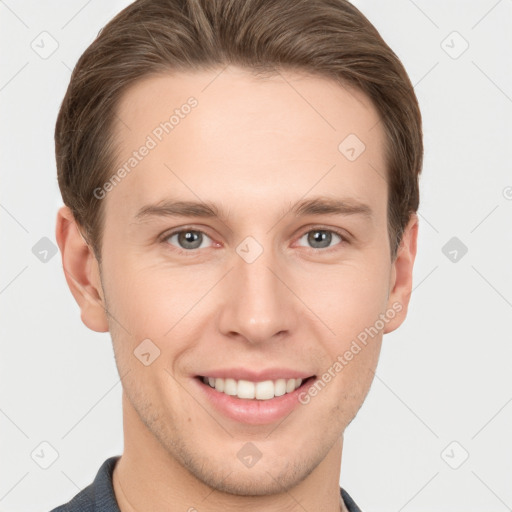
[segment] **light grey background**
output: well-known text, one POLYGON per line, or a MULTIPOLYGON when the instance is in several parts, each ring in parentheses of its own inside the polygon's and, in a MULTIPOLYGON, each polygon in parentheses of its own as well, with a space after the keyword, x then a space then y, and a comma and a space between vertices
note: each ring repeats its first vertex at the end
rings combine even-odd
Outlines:
MULTIPOLYGON (((509 149, 512 144, 512 0, 447 1, 354 1, 403 61, 419 97, 424 119, 425 160, 421 185, 419 248, 414 274, 414 286, 408 319, 399 330, 385 336, 377 375, 365 405, 346 432, 341 482, 365 512, 409 512, 429 510, 499 512, 512 509, 512 353, 510 329, 512 317, 512 168, 509 149), (458 246, 443 247, 455 236, 458 246), (468 249, 462 257, 461 242, 468 249)), ((1 343, 0 374, 0 511, 45 511, 66 501, 91 482, 105 458, 122 453, 121 389, 108 334, 91 333, 80 321, 79 310, 65 283, 59 255, 44 254, 43 236, 53 241, 56 212, 61 200, 56 181, 53 134, 57 112, 76 61, 107 21, 130 2, 0 0, 1 64, 0 68, 1 144, 0 229, 2 262, 0 273, 1 343), (46 470, 40 466, 52 463, 52 448, 59 456, 46 470)))

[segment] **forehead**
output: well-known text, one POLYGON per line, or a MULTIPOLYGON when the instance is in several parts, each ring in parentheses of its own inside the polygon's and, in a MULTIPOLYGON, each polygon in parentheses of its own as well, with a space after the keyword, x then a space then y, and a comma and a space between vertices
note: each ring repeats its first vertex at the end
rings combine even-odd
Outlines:
POLYGON ((224 201, 239 202, 240 207, 248 207, 248 201, 293 200, 307 195, 309 190, 315 193, 335 193, 385 205, 384 135, 378 114, 371 102, 361 91, 346 88, 326 78, 293 72, 283 71, 271 77, 256 77, 247 71, 231 66, 224 69, 158 75, 145 78, 130 88, 121 99, 117 112, 119 120, 115 129, 118 146, 118 168, 124 166, 123 180, 109 196, 109 201, 125 209, 164 199, 166 195, 224 201))

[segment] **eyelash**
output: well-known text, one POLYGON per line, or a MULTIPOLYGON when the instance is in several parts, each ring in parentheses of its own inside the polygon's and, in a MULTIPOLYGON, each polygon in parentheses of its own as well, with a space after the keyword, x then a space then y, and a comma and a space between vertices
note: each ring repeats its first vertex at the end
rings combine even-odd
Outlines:
MULTIPOLYGON (((341 241, 337 244, 335 246, 322 249, 308 248, 312 251, 316 253, 320 252, 329 253, 336 249, 337 246, 345 245, 349 243, 348 237, 343 233, 335 229, 318 226, 309 229, 301 234, 298 238, 299 240, 309 233, 317 231, 332 233, 340 237, 341 241)), ((161 241, 167 246, 172 245, 167 241, 173 236, 185 232, 193 232, 200 233, 211 239, 212 239, 207 233, 202 230, 191 227, 186 227, 178 230, 175 230, 165 234, 161 237, 161 241)), ((172 251, 190 257, 197 256, 197 252, 199 248, 187 250, 180 248, 176 246, 172 246, 172 251)))

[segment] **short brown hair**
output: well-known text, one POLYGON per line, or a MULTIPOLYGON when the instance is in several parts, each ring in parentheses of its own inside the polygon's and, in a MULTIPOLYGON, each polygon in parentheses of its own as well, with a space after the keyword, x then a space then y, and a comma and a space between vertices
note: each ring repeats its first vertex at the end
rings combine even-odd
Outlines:
POLYGON ((341 85, 354 87, 366 94, 378 110, 386 136, 386 154, 388 190, 388 228, 392 259, 396 256, 405 226, 419 205, 419 179, 423 157, 421 115, 413 87, 402 64, 374 27, 358 9, 345 0, 137 0, 122 11, 105 26, 77 62, 57 118, 55 136, 58 181, 63 198, 99 260, 103 225, 103 205, 93 192, 104 184, 114 172, 116 150, 113 134, 120 96, 132 85, 143 77, 173 71, 207 70, 233 64, 256 73, 276 73, 281 70, 298 70, 335 80, 341 85))

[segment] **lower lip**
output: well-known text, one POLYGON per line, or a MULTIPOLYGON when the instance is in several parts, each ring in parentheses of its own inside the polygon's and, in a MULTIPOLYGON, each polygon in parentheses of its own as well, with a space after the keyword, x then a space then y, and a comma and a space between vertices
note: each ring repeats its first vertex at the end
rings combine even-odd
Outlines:
POLYGON ((218 391, 202 381, 202 377, 193 379, 215 408, 224 415, 233 420, 242 423, 256 425, 263 425, 273 423, 290 414, 300 403, 298 399, 300 394, 314 382, 314 378, 306 379, 299 388, 292 392, 269 400, 247 399, 242 399, 218 391))

